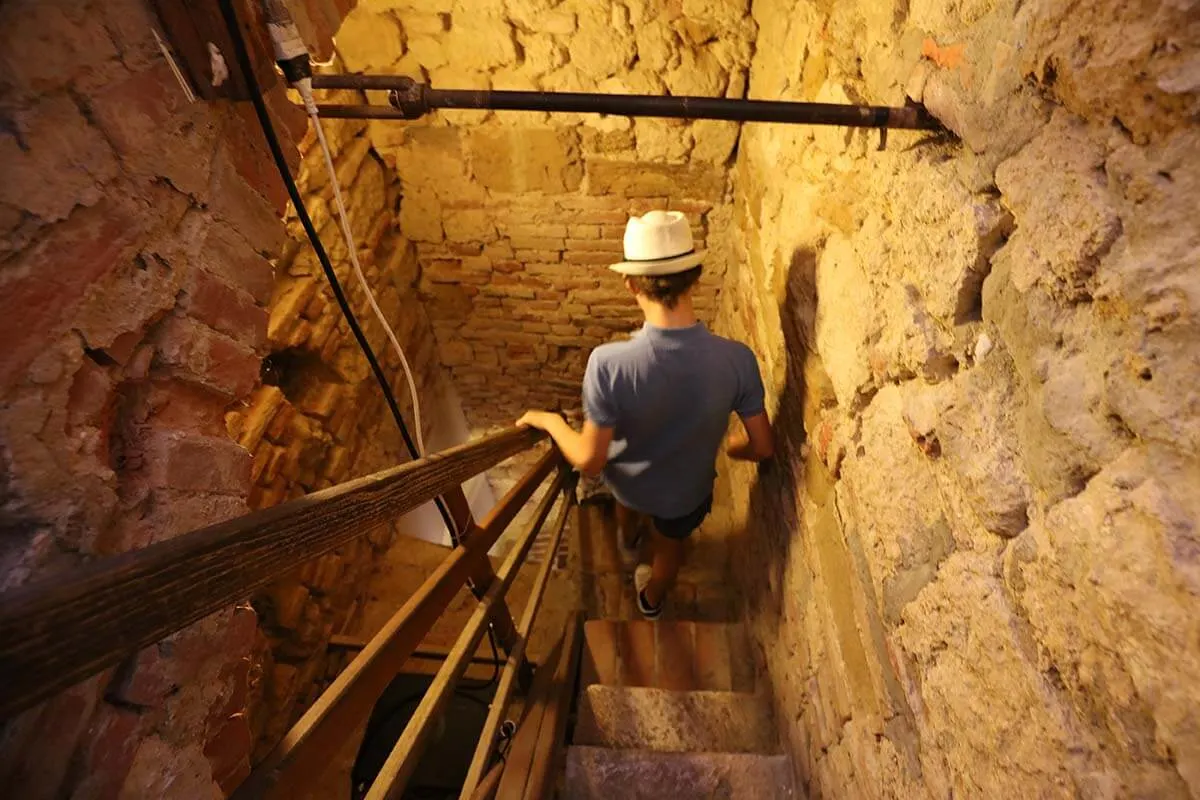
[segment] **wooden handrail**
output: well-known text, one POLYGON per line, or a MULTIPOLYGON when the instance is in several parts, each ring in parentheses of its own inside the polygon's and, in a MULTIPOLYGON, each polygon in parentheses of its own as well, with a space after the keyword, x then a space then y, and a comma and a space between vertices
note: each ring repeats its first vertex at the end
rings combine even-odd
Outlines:
MULTIPOLYGON (((452 489, 471 477, 540 441, 545 435, 535 430, 514 428, 440 453, 131 552, 86 565, 66 573, 0 595, 0 719, 8 717, 118 662, 138 650, 218 610, 243 599, 307 561, 342 546, 376 524, 388 521, 452 489)), ((556 451, 547 454, 548 464, 558 457, 556 451)), ((491 544, 479 536, 484 553, 491 544)))
POLYGON ((484 519, 478 532, 455 548, 308 710, 234 794, 232 800, 258 800, 265 797, 289 798, 297 796, 321 775, 349 732, 367 718, 374 704, 464 584, 465 580, 549 473, 562 462, 558 450, 549 450, 484 519))
POLYGON ((483 729, 460 794, 460 800, 471 800, 484 778, 519 672, 524 659, 526 649, 554 563, 570 512, 574 505, 570 500, 572 496, 568 493, 569 502, 564 503, 555 522, 546 558, 537 575, 518 627, 518 644, 509 656, 500 677, 483 729))
MULTIPOLYGON (((485 632, 495 609, 509 588, 566 482, 566 472, 561 470, 538 507, 527 529, 515 544, 498 572, 497 577, 467 622, 451 650, 451 654, 438 672, 393 748, 368 792, 366 800, 399 800, 418 764, 433 728, 465 671, 485 632)), ((569 507, 570 501, 564 494, 563 507, 569 507)))

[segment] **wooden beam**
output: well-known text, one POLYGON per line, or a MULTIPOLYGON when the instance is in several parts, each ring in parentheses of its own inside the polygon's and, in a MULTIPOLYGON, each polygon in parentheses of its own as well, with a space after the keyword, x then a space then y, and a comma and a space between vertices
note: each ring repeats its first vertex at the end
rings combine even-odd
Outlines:
POLYGON ((469 800, 492 800, 495 796, 504 768, 504 763, 497 763, 479 784, 477 789, 469 800))
POLYGON ((524 795, 525 800, 542 800, 553 795, 553 782, 565 748, 566 727, 570 708, 577 690, 579 666, 583 640, 583 621, 581 615, 576 614, 568 628, 564 648, 555 677, 556 697, 545 713, 533 757, 533 761, 524 795))
POLYGON ((232 796, 234 800, 257 800, 264 797, 288 798, 300 795, 321 775, 350 732, 368 717, 376 701, 461 588, 477 562, 487 558, 487 552, 547 475, 562 461, 557 450, 549 450, 507 494, 484 521, 481 534, 455 548, 316 701, 232 796))
MULTIPOLYGON (((377 524, 390 521, 501 461, 532 446, 544 436, 536 431, 514 428, 440 453, 131 552, 105 559, 0 595, 0 718, 8 717, 126 658, 146 646, 218 610, 239 601, 310 560, 342 546, 377 524)), ((557 453, 553 450, 541 463, 547 473, 557 453)), ((499 517, 515 515, 517 510, 501 506, 499 517)))
MULTIPOLYGON (((537 508, 534 518, 506 558, 493 583, 464 627, 446 660, 401 734, 367 794, 367 800, 400 800, 423 754, 426 743, 484 634, 496 608, 516 576, 537 535, 558 498, 566 477, 566 470, 561 470, 537 508)), ((562 504, 570 505, 565 495, 562 504)))
POLYGON ((552 555, 556 553, 573 505, 573 486, 569 486, 566 491, 569 502, 564 503, 554 526, 547 558, 540 568, 524 610, 518 630, 519 640, 518 645, 510 654, 501 676, 486 720, 460 795, 460 800, 469 800, 483 780, 489 762, 525 655, 526 648, 555 560, 552 555))
POLYGON ((528 787, 537 781, 536 774, 548 765, 538 760, 542 739, 553 739, 561 717, 565 725, 565 710, 569 708, 574 687, 579 653, 582 643, 582 614, 576 613, 571 619, 550 654, 539 668, 522 718, 507 754, 504 771, 496 794, 497 800, 524 800, 528 787), (556 717, 555 708, 565 703, 563 714, 556 717))

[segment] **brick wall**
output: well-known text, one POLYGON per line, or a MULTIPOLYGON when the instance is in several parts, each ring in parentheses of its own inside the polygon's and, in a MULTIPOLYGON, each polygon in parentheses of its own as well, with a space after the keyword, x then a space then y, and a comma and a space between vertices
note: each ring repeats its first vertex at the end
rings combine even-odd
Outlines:
MULTIPOLYGON (((137 548, 246 511, 254 467, 250 454, 228 439, 223 416, 254 391, 266 346, 273 257, 284 240, 282 196, 249 106, 187 102, 152 37, 153 18, 146 4, 132 0, 81 2, 6 2, 0 10, 0 299, 0 485, 3 496, 0 584, 4 589, 47 578, 83 561, 137 548)), ((247 771, 249 738, 244 710, 256 614, 246 605, 220 612, 4 724, 0 750, 0 786, 20 797, 100 797, 218 796, 247 771)), ((278 86, 269 97, 285 140, 304 131, 278 86)))
MULTIPOLYGON (((252 453, 250 506, 261 508, 407 461, 408 453, 368 365, 339 310, 313 252, 296 220, 289 220, 290 239, 278 264, 267 332, 269 349, 263 384, 251 396, 245 408, 226 415, 229 434, 252 453)), ((392 526, 384 524, 341 549, 306 565, 299 573, 273 585, 253 601, 261 619, 249 715, 259 758, 270 749, 323 688, 328 638, 351 627, 365 597, 369 576, 396 536, 392 526)), ((324 125, 358 247, 361 266, 411 365, 421 398, 426 438, 447 399, 430 324, 415 288, 418 267, 414 248, 395 227, 400 191, 397 178, 372 149, 362 122, 327 121, 324 125)), ((354 276, 338 225, 324 161, 312 130, 301 144, 303 160, 298 181, 354 311, 388 376, 405 420, 416 438, 410 396, 400 363, 354 276)), ((415 583, 396 588, 401 592, 415 588, 415 583)))
MULTIPOLYGON (((621 258, 623 227, 629 214, 670 207, 689 214, 698 245, 711 251, 696 302, 703 316, 712 318, 726 265, 728 165, 740 130, 736 124, 531 113, 466 111, 436 113, 417 123, 371 121, 370 140, 400 177, 404 197, 399 225, 415 243, 421 270, 419 287, 435 330, 442 363, 449 368, 475 430, 510 423, 528 407, 579 406, 579 383, 589 350, 640 325, 640 312, 607 265, 621 258)), ((518 3, 401 2, 362 5, 349 15, 337 34, 337 49, 350 69, 405 74, 430 80, 435 87, 694 94, 742 97, 754 30, 745 1, 646 3, 526 0, 518 3)))

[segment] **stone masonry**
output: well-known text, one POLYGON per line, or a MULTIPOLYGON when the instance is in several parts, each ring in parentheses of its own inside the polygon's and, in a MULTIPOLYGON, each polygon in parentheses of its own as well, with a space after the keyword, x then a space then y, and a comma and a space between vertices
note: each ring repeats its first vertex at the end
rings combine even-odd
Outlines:
MULTIPOLYGON (((9 2, 0 9, 0 336, 0 484, 3 498, 0 585, 6 589, 49 578, 79 563, 137 548, 246 512, 252 484, 252 456, 226 436, 223 414, 254 391, 266 347, 273 257, 283 242, 283 194, 248 104, 188 102, 154 40, 150 6, 136 0, 100 2, 9 2)), ((247 604, 219 612, 5 723, 0 741, 0 782, 9 796, 31 798, 181 797, 220 797, 248 771, 247 684, 257 616, 247 604)), ((268 98, 290 153, 305 123, 276 86, 268 98)))
MULTIPOLYGON (((279 259, 267 330, 270 352, 264 368, 264 381, 243 409, 226 414, 228 434, 252 453, 250 506, 262 508, 409 460, 409 456, 371 371, 338 307, 314 253, 295 218, 289 220, 290 239, 279 259)), ((396 537, 392 526, 386 525, 305 566, 298 574, 275 584, 253 601, 260 618, 249 713, 257 758, 263 756, 316 697, 325 674, 328 637, 350 630, 364 599, 369 576, 396 537)), ((429 436, 436 406, 446 401, 432 330, 416 288, 417 266, 414 248, 394 225, 400 192, 396 177, 370 146, 364 122, 328 121, 324 125, 359 251, 360 264, 410 361, 423 407, 425 435, 429 436)), ((414 423, 410 394, 399 360, 370 308, 352 269, 338 223, 323 157, 311 127, 300 146, 303 157, 298 181, 359 323, 392 381, 393 391, 410 430, 414 423)))
MULTIPOLYGON (((604 267, 621 258, 623 227, 629 214, 667 207, 684 211, 692 221, 698 246, 712 249, 697 305, 711 320, 724 273, 729 212, 727 168, 738 138, 736 123, 671 121, 585 115, 467 112, 441 112, 417 123, 371 122, 369 136, 386 161, 396 169, 402 183, 401 231, 416 244, 421 273, 419 286, 436 333, 442 363, 448 367, 474 430, 509 424, 525 409, 535 407, 578 409, 582 371, 591 348, 637 327, 641 316, 617 277, 604 267)), ((434 87, 743 96, 754 28, 745 0, 667 3, 530 0, 475 2, 374 0, 360 4, 337 33, 336 48, 350 70, 404 74, 430 81, 434 87)))
POLYGON ((901 104, 908 97, 925 102, 954 135, 893 134, 883 153, 873 133, 746 124, 738 153, 736 217, 740 251, 723 295, 722 328, 754 344, 765 370, 780 456, 758 472, 726 464, 723 497, 730 535, 743 538, 739 576, 770 672, 786 735, 810 797, 1200 797, 1200 356, 1200 225, 1194 212, 1200 202, 1200 16, 1194 3, 973 2, 956 4, 755 0, 759 32, 749 83, 751 97, 901 104))

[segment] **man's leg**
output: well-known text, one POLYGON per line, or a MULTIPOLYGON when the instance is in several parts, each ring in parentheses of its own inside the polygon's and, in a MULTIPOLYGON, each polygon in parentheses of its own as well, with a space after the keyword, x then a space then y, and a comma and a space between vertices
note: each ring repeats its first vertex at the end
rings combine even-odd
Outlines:
POLYGON ((615 508, 618 536, 622 547, 631 550, 635 548, 638 532, 641 522, 641 516, 636 512, 626 507, 618 501, 615 501, 615 508))
POLYGON ((650 606, 657 607, 662 605, 668 591, 673 584, 684 561, 685 555, 685 540, 669 538, 654 530, 652 540, 653 555, 652 568, 652 576, 644 590, 645 597, 650 606))

